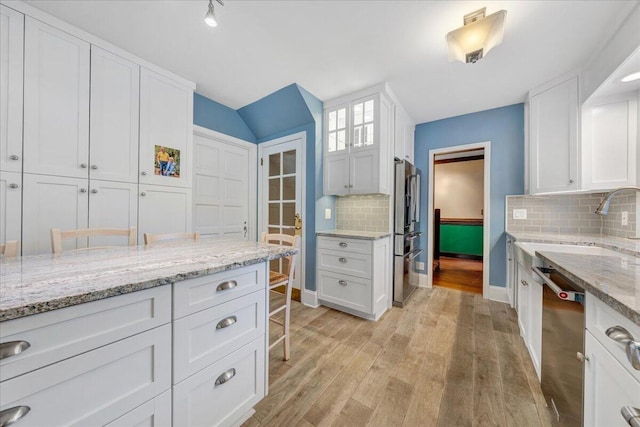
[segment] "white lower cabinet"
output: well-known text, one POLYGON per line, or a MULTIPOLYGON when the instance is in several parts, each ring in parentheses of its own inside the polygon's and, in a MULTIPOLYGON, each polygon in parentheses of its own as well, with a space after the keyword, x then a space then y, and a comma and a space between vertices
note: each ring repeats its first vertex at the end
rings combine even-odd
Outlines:
POLYGON ((147 185, 139 185, 138 236, 138 241, 143 242, 144 233, 185 233, 192 232, 192 190, 187 188, 147 185))
POLYGON ((172 420, 172 396, 171 389, 167 391, 131 411, 112 422, 106 425, 106 427, 141 427, 145 426, 152 427, 170 427, 172 420))
POLYGON ((517 275, 516 279, 517 293, 517 313, 520 332, 529 353, 537 375, 540 381, 541 375, 542 335, 543 288, 541 281, 530 272, 533 265, 540 262, 537 258, 532 259, 520 253, 516 255, 517 275))
POLYGON ((318 297, 321 303, 330 307, 373 320, 377 320, 388 307, 391 290, 388 285, 391 281, 391 256, 388 237, 372 240, 319 236, 317 240, 317 273, 318 297))
POLYGON ((584 403, 584 427, 599 427, 603 426, 614 427, 618 426, 622 427, 631 425, 622 417, 621 409, 626 406, 640 408, 640 382, 629 373, 588 330, 585 335, 585 352, 588 360, 585 364, 584 403))
POLYGON ((233 425, 258 402, 265 396, 265 342, 264 337, 260 337, 243 347, 174 386, 173 393, 173 425, 189 427, 194 426, 222 426, 233 425))

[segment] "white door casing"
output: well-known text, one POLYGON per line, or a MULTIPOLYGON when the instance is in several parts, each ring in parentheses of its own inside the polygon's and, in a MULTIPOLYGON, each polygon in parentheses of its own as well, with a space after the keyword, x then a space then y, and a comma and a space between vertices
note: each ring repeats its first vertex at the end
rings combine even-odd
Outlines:
POLYGON ((198 126, 194 126, 193 162, 194 182, 193 203, 193 220, 194 230, 199 232, 202 236, 231 236, 251 240, 256 240, 256 169, 257 145, 252 143, 198 126))
MULTIPOLYGON (((258 228, 259 232, 294 234, 295 214, 300 214, 302 221, 302 232, 300 236, 300 252, 296 262, 296 273, 293 287, 302 290, 301 281, 304 277, 305 267, 304 259, 305 255, 305 191, 306 133, 302 132, 263 143, 258 146, 258 157, 261 161, 259 180, 258 228)), ((270 269, 282 268, 282 262, 278 259, 278 267, 273 262, 270 269)))

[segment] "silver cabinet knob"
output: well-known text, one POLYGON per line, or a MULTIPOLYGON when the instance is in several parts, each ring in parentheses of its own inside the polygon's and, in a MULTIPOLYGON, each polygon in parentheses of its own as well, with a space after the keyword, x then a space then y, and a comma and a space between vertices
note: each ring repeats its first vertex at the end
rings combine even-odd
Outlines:
POLYGON ((345 242, 340 242, 339 245, 340 247, 344 248, 348 247, 348 244, 345 242))
POLYGON ((215 382, 215 386, 221 385, 225 383, 231 379, 236 375, 236 372, 235 368, 232 368, 226 371, 217 378, 215 382))
POLYGON ((341 257, 337 260, 341 263, 347 263, 347 259, 343 257, 341 257))
POLYGON ((583 363, 586 361, 587 362, 589 361, 589 357, 584 355, 583 353, 579 352, 577 352, 576 355, 577 360, 578 360, 583 363))
POLYGON ((0 427, 7 427, 14 424, 26 415, 27 415, 30 410, 30 406, 17 406, 0 411, 0 427))
POLYGON ((141 174, 142 176, 146 176, 147 174, 147 172, 146 171, 142 171, 141 174))
POLYGON ((626 344, 626 352, 627 358, 635 370, 640 370, 640 342, 635 341, 631 341, 626 344))
POLYGON ((140 195, 142 196, 146 196, 146 192, 141 192, 140 195))
POLYGON ((15 161, 20 159, 21 158, 17 155, 10 155, 9 158, 10 160, 14 160, 15 161))
POLYGON ((85 188, 81 188, 80 191, 82 193, 86 193, 87 191, 87 189, 85 188))
POLYGON ((19 354, 26 350, 30 347, 30 343, 26 341, 8 341, 10 342, 0 343, 0 360, 8 358, 19 354))
POLYGON ((628 406, 624 406, 626 407, 621 408, 621 413, 629 425, 633 427, 640 427, 640 409, 634 407, 628 406))
POLYGON ((349 188, 353 188, 353 185, 349 185, 349 188))
POLYGON ((338 283, 343 286, 347 286, 348 283, 344 280, 339 280, 338 283))
POLYGON ((9 188, 14 189, 20 188, 19 187, 19 185, 15 183, 11 183, 10 185, 9 183, 9 188))
POLYGON ((573 179, 569 179, 569 184, 575 183, 574 182, 574 180, 573 179))
POLYGON ((95 165, 91 165, 91 169, 93 170, 97 170, 98 168, 98 166, 94 164, 95 165))
POLYGON ((349 186, 345 184, 344 187, 345 188, 349 188, 349 186))
POLYGON ((87 168, 88 165, 86 163, 82 163, 81 165, 80 163, 80 167, 84 169, 87 168))
POLYGON ((617 325, 607 329, 605 333, 611 339, 624 345, 631 341, 634 341, 634 338, 628 330, 621 326, 617 325))
POLYGON ((228 327, 236 323, 237 321, 237 317, 235 316, 229 316, 217 323, 216 328, 217 329, 223 329, 228 327))
POLYGON ((95 194, 98 193, 98 190, 96 189, 93 189, 92 188, 91 193, 95 194))
POLYGON ((521 284, 524 286, 528 286, 528 282, 524 280, 521 280, 521 284))
POLYGON ((238 283, 234 280, 230 280, 222 283, 217 286, 216 291, 219 292, 231 289, 237 287, 238 283))

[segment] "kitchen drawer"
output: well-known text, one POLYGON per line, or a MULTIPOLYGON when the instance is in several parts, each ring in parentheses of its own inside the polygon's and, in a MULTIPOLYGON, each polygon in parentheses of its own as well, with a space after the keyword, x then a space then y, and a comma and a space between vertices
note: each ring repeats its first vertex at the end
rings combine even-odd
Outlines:
POLYGON ((606 334, 606 330, 613 326, 621 326, 629 331, 636 341, 640 341, 640 327, 607 305, 592 294, 587 293, 585 310, 586 318, 585 322, 587 330, 591 332, 596 339, 609 351, 618 362, 634 376, 637 381, 640 381, 640 371, 633 368, 626 356, 625 345, 617 342, 610 338, 606 334))
POLYGON ((0 360, 0 380, 4 381, 25 373, 161 325, 171 321, 171 286, 160 286, 154 288, 30 316, 2 322, 0 329, 0 342, 25 341, 31 345, 20 354, 0 360))
POLYGON ((69 424, 92 426, 103 425, 128 412, 170 388, 171 384, 171 326, 167 324, 158 328, 125 339, 0 383, 0 410, 26 405, 31 409, 19 422, 20 427, 50 427, 69 424))
POLYGON ((372 264, 370 254, 348 253, 338 251, 323 249, 318 250, 318 263, 317 268, 331 271, 336 273, 340 273, 359 277, 369 279, 371 278, 372 264))
POLYGON ((171 395, 171 390, 168 390, 160 395, 136 408, 108 424, 104 427, 140 427, 144 426, 153 427, 171 427, 171 412, 172 408, 171 395))
POLYGON ((318 270, 318 299, 363 312, 368 313, 372 313, 372 281, 352 276, 340 274, 330 271, 322 270, 318 270))
POLYGON ((265 340, 263 336, 252 342, 178 384, 173 387, 173 425, 182 427, 201 426, 223 426, 234 425, 236 421, 264 397, 265 389, 265 340), (228 372, 232 377, 223 383, 216 385, 216 380, 228 372))
POLYGON ((344 252, 353 252, 367 254, 372 254, 372 245, 370 240, 344 238, 332 237, 318 236, 317 243, 318 249, 323 249, 336 250, 344 252))
POLYGON ((179 319, 174 322, 174 367, 173 372, 175 384, 255 339, 265 334, 265 308, 266 290, 261 290, 253 293, 179 319), (225 327, 225 319, 230 323, 225 327))
POLYGON ((190 314, 262 289, 266 288, 266 274, 265 263, 259 263, 253 265, 174 283, 174 319, 180 318, 190 314))

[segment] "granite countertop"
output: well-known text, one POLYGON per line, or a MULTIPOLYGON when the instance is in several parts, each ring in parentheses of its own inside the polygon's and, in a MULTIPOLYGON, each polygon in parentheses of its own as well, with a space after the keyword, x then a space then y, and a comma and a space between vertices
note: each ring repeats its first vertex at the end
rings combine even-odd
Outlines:
POLYGON ((367 240, 376 240, 384 238, 389 236, 392 234, 389 232, 375 232, 367 231, 345 230, 328 230, 324 231, 319 231, 315 234, 319 236, 336 237, 351 238, 367 240))
POLYGON ((238 240, 202 239, 196 242, 174 242, 153 246, 124 247, 63 253, 58 255, 42 255, 0 260, 0 322, 118 295, 137 291, 279 258, 295 253, 299 250, 290 247, 238 240))
POLYGON ((599 255, 577 254, 548 251, 536 251, 536 255, 552 265, 558 271, 577 285, 595 296, 635 323, 640 325, 640 241, 599 235, 573 235, 569 234, 561 235, 548 233, 506 232, 518 241, 544 243, 566 244, 599 246, 619 252, 611 255, 599 255))

